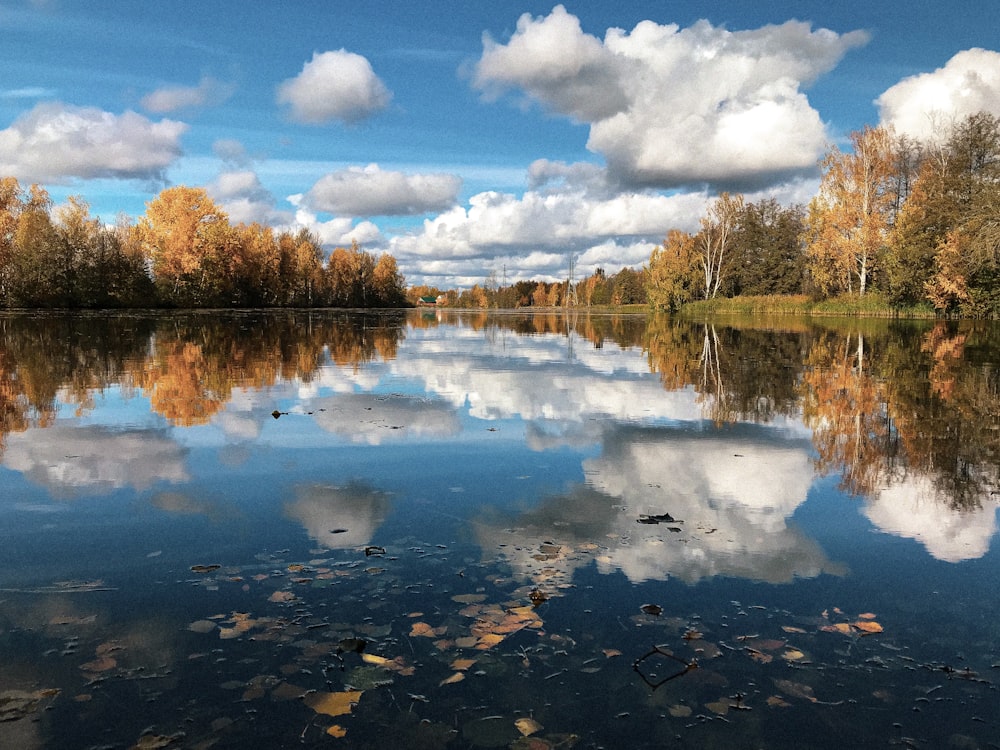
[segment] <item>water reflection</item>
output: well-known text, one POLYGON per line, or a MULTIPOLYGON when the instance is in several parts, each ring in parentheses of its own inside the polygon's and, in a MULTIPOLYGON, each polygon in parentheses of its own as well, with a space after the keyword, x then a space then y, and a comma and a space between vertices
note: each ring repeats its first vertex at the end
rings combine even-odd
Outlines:
MULTIPOLYGON (((869 321, 696 322, 643 316, 418 312, 390 315, 308 312, 100 316, 0 316, 0 604, 0 691, 60 688, 51 711, 0 724, 0 741, 25 746, 131 746, 150 725, 189 731, 204 746, 239 747, 249 736, 277 746, 326 742, 324 719, 299 715, 303 693, 368 685, 350 739, 360 747, 384 747, 386 730, 410 747, 427 720, 424 747, 456 746, 455 722, 531 712, 553 727, 549 748, 579 732, 591 746, 729 746, 745 735, 761 746, 779 747, 789 703, 801 702, 790 722, 806 733, 821 711, 837 738, 864 737, 868 722, 885 721, 881 737, 932 705, 909 700, 942 679, 944 661, 967 668, 962 696, 979 711, 993 685, 970 674, 996 664, 996 608, 984 600, 993 567, 1000 446, 1000 333, 990 325, 869 321), (702 668, 650 695, 620 654, 632 659, 670 639, 702 668), (370 638, 373 661, 344 662, 342 638, 370 638), (876 642, 860 626, 875 609, 888 634, 876 642), (637 610, 644 599, 663 603, 664 617, 637 610), (756 710, 733 718, 744 699, 756 710), (387 552, 369 561, 367 546, 387 552), (454 667, 457 655, 477 666, 454 667)), ((469 733, 460 741, 479 747, 495 740, 469 733)), ((971 707, 951 722, 966 732, 971 707)), ((921 731, 936 737, 940 712, 921 731)), ((986 732, 998 724, 987 708, 986 732)))

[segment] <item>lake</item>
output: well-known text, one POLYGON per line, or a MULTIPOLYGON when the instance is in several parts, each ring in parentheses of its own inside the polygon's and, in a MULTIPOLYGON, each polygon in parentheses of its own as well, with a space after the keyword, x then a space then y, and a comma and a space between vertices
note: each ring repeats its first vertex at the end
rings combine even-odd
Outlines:
POLYGON ((996 512, 1000 492, 1000 326, 980 323, 776 319, 697 322, 639 315, 485 313, 417 310, 395 313, 315 312, 0 316, 0 744, 4 748, 653 748, 1000 748, 1000 607, 996 512))

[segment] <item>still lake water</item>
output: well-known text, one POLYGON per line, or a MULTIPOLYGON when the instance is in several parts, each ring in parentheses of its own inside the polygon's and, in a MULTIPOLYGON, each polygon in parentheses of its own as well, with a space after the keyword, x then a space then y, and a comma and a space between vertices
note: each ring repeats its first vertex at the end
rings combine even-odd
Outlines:
POLYGON ((413 311, 398 314, 312 313, 1 317, 0 342, 0 748, 594 748, 1000 748, 1000 608, 996 510, 1000 495, 1000 329, 996 325, 789 320, 704 324, 641 316, 483 314, 413 311))

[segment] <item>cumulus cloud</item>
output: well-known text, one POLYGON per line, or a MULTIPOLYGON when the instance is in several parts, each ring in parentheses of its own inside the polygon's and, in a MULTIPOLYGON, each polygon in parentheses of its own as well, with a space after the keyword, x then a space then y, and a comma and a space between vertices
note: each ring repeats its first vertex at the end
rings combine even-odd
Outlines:
POLYGON ((309 124, 320 124, 335 120, 350 124, 357 123, 384 109, 393 95, 374 72, 368 60, 360 55, 342 50, 314 53, 312 60, 306 63, 298 75, 280 84, 277 95, 278 103, 290 105, 292 119, 309 124))
POLYGON ((60 183, 73 179, 109 178, 163 180, 164 171, 181 155, 180 137, 187 131, 187 124, 166 119, 154 122, 132 111, 118 115, 90 107, 78 107, 53 101, 37 105, 17 119, 10 127, 0 132, 0 174, 10 175, 26 182, 60 183))
POLYGON ((235 90, 235 86, 207 76, 202 78, 197 86, 169 86, 158 89, 144 96, 141 101, 141 105, 146 111, 158 114, 169 113, 177 110, 221 104, 231 96, 235 90))
POLYGON ((667 188, 702 184, 749 189, 813 170, 826 142, 825 127, 801 90, 834 67, 847 51, 868 41, 864 31, 841 35, 797 21, 745 31, 732 31, 701 21, 686 29, 644 21, 630 32, 609 28, 603 41, 583 32, 577 19, 558 6, 545 18, 522 16, 510 41, 501 45, 486 36, 483 54, 476 66, 473 84, 489 96, 514 87, 549 109, 591 125, 588 148, 605 156, 611 173, 623 183, 667 188))
POLYGON ((347 247, 354 241, 363 246, 380 246, 385 243, 381 232, 375 224, 369 221, 354 222, 351 217, 335 217, 327 221, 322 221, 305 204, 303 194, 295 194, 287 197, 288 202, 295 206, 295 225, 306 228, 318 238, 321 245, 328 247, 340 246, 347 247))
POLYGON ((256 172, 251 169, 237 169, 222 172, 206 186, 207 192, 225 209, 232 223, 259 223, 267 225, 290 224, 293 219, 293 212, 278 210, 274 196, 262 184, 256 172))
POLYGON ((932 72, 908 77, 886 90, 876 101, 883 124, 890 125, 898 132, 919 139, 928 139, 941 135, 941 128, 983 110, 1000 117, 1000 52, 976 48, 959 52, 942 67, 932 72))
POLYGON ((530 190, 519 196, 491 191, 472 196, 467 207, 457 206, 423 222, 422 231, 392 237, 388 250, 407 267, 407 278, 436 277, 430 283, 469 285, 459 276, 468 275, 477 283, 483 280, 485 263, 509 263, 510 278, 565 278, 568 259, 572 255, 577 257, 579 274, 591 273, 600 265, 611 274, 625 266, 642 265, 670 227, 695 230, 709 197, 704 193, 665 195, 647 192, 630 192, 601 197, 588 194, 587 189, 568 189, 564 191, 530 190))
POLYGON ((327 174, 314 184, 305 197, 305 201, 311 209, 344 216, 413 215, 445 210, 454 205, 461 185, 461 178, 450 174, 408 174, 397 171, 381 170, 375 163, 363 168, 355 167, 327 174))

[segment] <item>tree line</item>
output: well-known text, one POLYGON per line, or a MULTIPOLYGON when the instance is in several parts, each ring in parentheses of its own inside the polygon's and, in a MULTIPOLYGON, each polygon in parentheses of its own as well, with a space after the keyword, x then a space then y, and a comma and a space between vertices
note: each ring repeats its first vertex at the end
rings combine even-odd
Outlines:
POLYGON ((327 257, 317 238, 305 229, 296 232, 280 231, 255 223, 234 225, 203 189, 180 186, 165 189, 147 204, 147 212, 134 223, 123 217, 112 227, 91 216, 86 201, 72 196, 65 205, 55 207, 47 191, 35 184, 24 190, 15 178, 0 178, 0 308, 274 307, 397 307, 405 304, 405 281, 390 253, 375 257, 356 245, 335 248, 327 257))
POLYGON ((709 207, 696 233, 671 230, 651 255, 648 268, 648 297, 654 307, 673 310, 692 300, 743 295, 805 294, 817 299, 848 295, 881 294, 890 306, 932 308, 940 313, 996 317, 1000 309, 1000 119, 984 111, 938 129, 936 137, 921 141, 896 135, 887 127, 867 127, 850 135, 851 151, 831 148, 823 160, 820 189, 808 206, 782 207, 771 198, 753 204, 740 195, 721 194, 709 207))
POLYGON ((500 309, 608 306, 647 304, 647 269, 622 268, 617 274, 609 275, 600 266, 590 275, 575 283, 568 280, 553 282, 522 280, 509 285, 498 283, 495 273, 489 275, 482 285, 476 284, 470 289, 460 290, 453 289, 443 290, 433 286, 422 285, 410 287, 406 295, 411 304, 417 304, 422 297, 434 297, 440 306, 468 309, 500 309))

